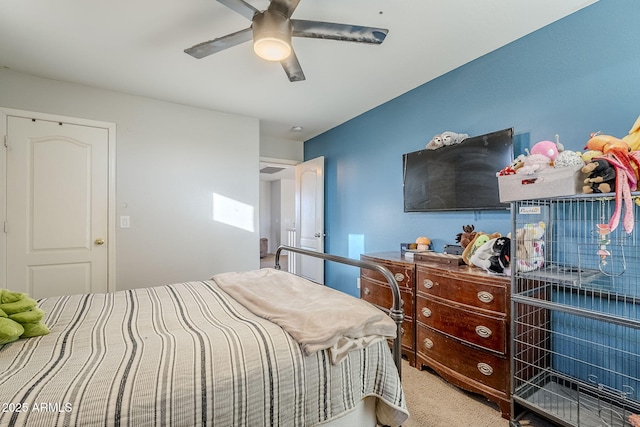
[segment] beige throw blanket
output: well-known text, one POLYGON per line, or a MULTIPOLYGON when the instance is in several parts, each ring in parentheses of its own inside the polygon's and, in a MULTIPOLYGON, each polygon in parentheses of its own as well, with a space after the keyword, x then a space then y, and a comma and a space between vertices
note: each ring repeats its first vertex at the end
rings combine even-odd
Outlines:
POLYGON ((367 302, 292 274, 272 269, 263 269, 241 273, 233 272, 219 274, 211 277, 221 288, 253 313, 277 324, 289 333, 302 347, 306 355, 328 348, 333 363, 337 364, 352 350, 363 348, 382 339, 396 337, 396 326, 393 320, 383 312, 367 302))

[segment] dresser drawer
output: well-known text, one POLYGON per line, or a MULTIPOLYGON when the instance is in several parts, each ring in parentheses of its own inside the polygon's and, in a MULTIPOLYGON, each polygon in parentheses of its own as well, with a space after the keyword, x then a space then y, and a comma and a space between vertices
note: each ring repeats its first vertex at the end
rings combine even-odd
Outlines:
MULTIPOLYGON (((360 290, 361 298, 371 303, 388 311, 392 307, 393 298, 391 289, 387 284, 383 284, 379 282, 366 279, 361 277, 360 290)), ((414 309, 414 305, 413 290, 405 288, 400 288, 401 303, 405 316, 413 317, 414 309)))
POLYGON ((507 335, 508 325, 505 317, 494 317, 475 311, 464 309, 459 306, 449 305, 446 300, 438 300, 418 295, 416 301, 416 320, 430 327, 467 342, 503 354, 507 353, 507 335))
POLYGON ((468 346, 427 327, 417 324, 417 331, 416 350, 418 355, 437 362, 442 365, 472 380, 501 391, 507 390, 509 374, 509 359, 498 355, 468 346))
MULTIPOLYGON (((361 290, 369 289, 369 292, 361 291, 362 299, 367 301, 373 304, 384 312, 388 314, 391 303, 391 291, 388 286, 381 285, 375 282, 371 282, 364 280, 361 283, 361 290), (366 282, 367 286, 363 286, 366 282)), ((415 353, 414 349, 415 343, 415 323, 413 317, 413 312, 407 312, 405 308, 403 320, 401 327, 401 340, 402 352, 407 358, 412 366, 415 366, 415 353)), ((401 297, 406 299, 409 293, 401 291, 401 297)), ((411 299, 410 307, 413 307, 413 299, 411 299)))
MULTIPOLYGON (((414 285, 415 271, 414 264, 406 264, 383 262, 379 260, 362 257, 362 260, 374 262, 383 266, 389 269, 397 282, 399 287, 404 288, 409 288, 413 289, 414 285)), ((369 279, 378 281, 387 284, 388 282, 385 276, 376 270, 364 269, 361 269, 361 276, 369 279)))
POLYGON ((416 286, 416 292, 434 296, 486 310, 504 313, 508 311, 508 300, 507 291, 509 283, 507 278, 501 278, 497 282, 495 277, 484 277, 480 275, 471 276, 458 274, 454 272, 440 272, 436 270, 428 270, 424 268, 418 267, 416 286))
POLYGON ((415 339, 415 324, 412 318, 405 317, 402 323, 401 328, 401 343, 404 348, 409 349, 414 349, 415 339))

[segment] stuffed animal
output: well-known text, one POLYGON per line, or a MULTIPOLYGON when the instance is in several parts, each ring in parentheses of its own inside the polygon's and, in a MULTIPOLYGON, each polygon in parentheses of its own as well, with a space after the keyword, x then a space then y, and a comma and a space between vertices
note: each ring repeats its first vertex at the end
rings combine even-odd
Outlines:
POLYGON ((595 193, 611 193, 615 187, 616 170, 606 159, 593 159, 580 169, 584 173, 589 174, 584 180, 583 192, 586 194, 595 193))
POLYGON ((515 173, 519 174, 532 175, 530 174, 538 173, 551 166, 551 162, 550 158, 542 154, 530 154, 524 159, 523 166, 517 169, 515 173))
POLYGON ((509 266, 510 238, 506 237, 497 237, 489 240, 477 249, 470 259, 472 264, 483 269, 489 273, 496 274, 503 274, 504 272, 509 266))
POLYGON ((531 150, 531 154, 541 154, 547 157, 552 161, 556 159, 559 153, 558 147, 553 141, 541 141, 534 144, 531 150))
POLYGON ((581 157, 584 163, 590 162, 593 158, 597 157, 601 157, 603 156, 603 152, 598 150, 587 150, 581 154, 581 157))
POLYGON ((464 140, 470 135, 466 134, 461 134, 449 131, 444 131, 441 135, 442 142, 444 146, 447 146, 461 143, 464 140))
POLYGON ((441 135, 437 134, 426 144, 425 148, 430 150, 434 150, 440 148, 444 146, 441 135))
POLYGON ((49 331, 42 321, 44 315, 44 311, 37 307, 37 302, 23 293, 9 291, 0 289, 0 345, 9 343, 20 339, 49 334, 49 331))
POLYGON ((460 143, 470 135, 466 134, 461 134, 449 131, 445 131, 440 134, 435 135, 425 146, 426 149, 434 150, 442 147, 456 144, 460 143))
POLYGON ((633 125, 628 134, 621 139, 628 145, 632 151, 640 150, 640 115, 633 125))
POLYGON ((518 271, 527 272, 539 269, 544 266, 544 248, 545 246, 543 238, 546 226, 544 222, 542 221, 536 223, 526 223, 523 227, 516 230, 516 252, 517 262, 516 267, 518 271))
POLYGON ((431 244, 431 240, 427 237, 421 236, 417 238, 415 242, 417 246, 417 250, 424 251, 429 250, 431 244))
POLYGON ((473 239, 477 233, 473 230, 475 229, 474 225, 464 225, 462 228, 464 232, 456 234, 456 242, 458 242, 462 248, 466 248, 467 246, 473 239))
POLYGON ((471 258, 478 249, 484 244, 488 241, 495 238, 501 237, 501 234, 497 232, 492 234, 488 234, 483 232, 476 232, 475 236, 463 250, 462 258, 464 262, 468 265, 472 265, 471 258))
POLYGON ((585 162, 582 157, 582 155, 578 152, 570 150, 566 150, 558 153, 558 155, 554 161, 554 168, 558 168, 574 166, 584 166, 585 162))
POLYGON ((609 161, 616 171, 615 190, 615 208, 611 216, 608 224, 612 233, 617 228, 622 217, 624 205, 624 212, 623 227, 626 233, 632 233, 634 225, 633 203, 638 203, 633 200, 631 192, 637 190, 638 184, 638 170, 640 170, 640 151, 631 151, 629 145, 623 140, 607 135, 594 134, 587 143, 587 148, 593 150, 598 150, 603 152, 603 157, 609 161))
POLYGON ((596 131, 587 142, 585 149, 594 150, 600 151, 605 154, 611 152, 628 153, 630 150, 629 145, 624 141, 620 139, 610 135, 603 135, 596 131))

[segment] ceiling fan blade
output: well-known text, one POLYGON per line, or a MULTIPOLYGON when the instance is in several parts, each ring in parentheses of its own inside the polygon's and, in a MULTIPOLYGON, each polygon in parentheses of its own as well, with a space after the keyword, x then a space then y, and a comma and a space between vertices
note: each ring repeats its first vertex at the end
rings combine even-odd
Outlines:
POLYGON ((249 28, 218 38, 197 44, 184 50, 184 52, 198 59, 200 59, 210 55, 245 42, 252 40, 252 32, 251 28, 249 28))
POLYGON ((296 55, 294 50, 292 51, 288 58, 281 61, 282 66, 290 81, 293 82, 302 81, 306 79, 296 55))
POLYGON ((304 20, 291 19, 293 30, 292 36, 297 37, 302 37, 326 39, 374 44, 381 44, 388 33, 388 29, 377 28, 354 25, 304 20))
POLYGON ((253 18, 254 14, 261 12, 250 4, 243 0, 216 0, 234 11, 250 20, 254 19, 253 18))
POLYGON ((271 0, 268 9, 269 12, 277 12, 284 15, 286 18, 290 18, 293 13, 299 4, 300 0, 271 0))

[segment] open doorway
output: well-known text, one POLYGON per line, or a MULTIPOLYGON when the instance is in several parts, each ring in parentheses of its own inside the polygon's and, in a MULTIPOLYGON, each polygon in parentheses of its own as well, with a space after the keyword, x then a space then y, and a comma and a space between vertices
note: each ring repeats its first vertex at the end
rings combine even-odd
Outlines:
MULTIPOLYGON (((295 237, 295 165, 299 162, 290 160, 272 159, 261 159, 260 164, 260 215, 259 222, 261 243, 260 258, 260 268, 274 267, 275 252, 281 244, 292 244, 290 239, 295 237)), ((280 260, 282 270, 288 270, 287 256, 283 254, 280 260)))

